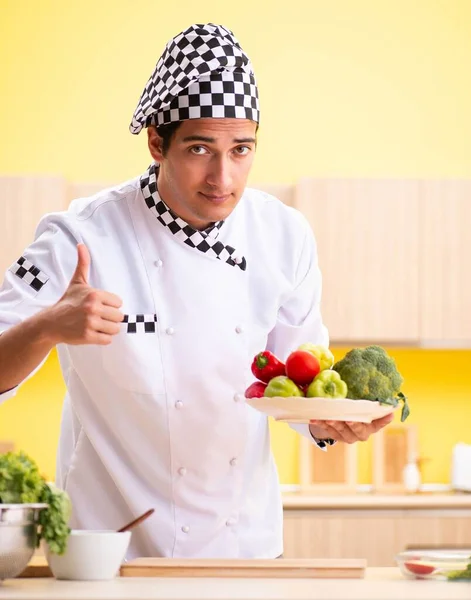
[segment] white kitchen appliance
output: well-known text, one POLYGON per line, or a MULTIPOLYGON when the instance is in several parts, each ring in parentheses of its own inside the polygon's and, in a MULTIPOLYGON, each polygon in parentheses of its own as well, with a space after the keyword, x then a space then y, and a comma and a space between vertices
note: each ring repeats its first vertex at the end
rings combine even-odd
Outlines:
POLYGON ((471 492, 471 445, 463 443, 458 443, 453 447, 451 481, 453 490, 471 492))

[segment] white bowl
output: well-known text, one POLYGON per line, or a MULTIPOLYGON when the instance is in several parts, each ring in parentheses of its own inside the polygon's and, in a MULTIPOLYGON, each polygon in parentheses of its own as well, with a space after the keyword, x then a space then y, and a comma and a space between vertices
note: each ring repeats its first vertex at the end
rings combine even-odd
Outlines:
POLYGON ((129 545, 132 532, 72 530, 67 542, 67 549, 63 555, 58 555, 50 552, 47 544, 45 553, 50 568, 55 578, 65 580, 110 580, 116 576, 124 559, 129 545))

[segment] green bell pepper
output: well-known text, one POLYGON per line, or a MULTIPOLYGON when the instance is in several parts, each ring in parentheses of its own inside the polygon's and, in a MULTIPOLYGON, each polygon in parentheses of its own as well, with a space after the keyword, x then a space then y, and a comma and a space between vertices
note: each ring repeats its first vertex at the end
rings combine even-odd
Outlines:
POLYGON ((282 397, 303 396, 304 395, 300 388, 290 379, 286 376, 277 376, 271 379, 264 393, 264 397, 274 397, 278 396, 282 397))
POLYGON ((330 369, 333 365, 335 359, 333 354, 327 347, 320 345, 315 345, 311 343, 304 343, 297 349, 309 352, 315 356, 319 360, 320 364, 321 371, 326 369, 330 369))
POLYGON ((306 397, 346 398, 348 390, 347 385, 341 378, 338 372, 330 369, 325 370, 320 372, 309 386, 307 390, 306 397))

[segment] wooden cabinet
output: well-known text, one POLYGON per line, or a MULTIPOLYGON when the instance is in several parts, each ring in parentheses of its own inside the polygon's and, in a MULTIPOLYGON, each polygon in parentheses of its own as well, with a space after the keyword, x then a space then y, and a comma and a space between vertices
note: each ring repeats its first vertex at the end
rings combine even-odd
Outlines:
POLYGON ((44 214, 64 209, 64 200, 66 196, 66 181, 59 177, 0 177, 0 282, 3 281, 3 275, 6 270, 14 261, 20 257, 23 250, 34 240, 34 233, 39 221, 44 214))
POLYGON ((373 509, 359 509, 342 510, 284 510, 284 556, 288 558, 366 558, 369 566, 395 566, 394 557, 400 551, 415 548, 471 548, 471 509, 401 509, 397 510, 373 509))
POLYGON ((425 181, 421 184, 420 211, 420 260, 419 264, 420 284, 420 337, 426 343, 433 345, 437 342, 442 345, 459 345, 464 342, 471 342, 471 181, 451 181, 425 181))
POLYGON ((471 180, 345 180, 304 178, 296 185, 294 205, 309 219, 317 240, 320 265, 323 277, 322 312, 333 342, 420 343, 431 346, 471 346, 471 259, 471 180))
POLYGON ((319 258, 323 279, 322 313, 333 341, 346 342, 365 340, 373 342, 399 342, 414 343, 419 341, 419 239, 419 184, 412 180, 368 180, 302 179, 296 187, 295 205, 307 218, 312 226, 317 241, 319 258))

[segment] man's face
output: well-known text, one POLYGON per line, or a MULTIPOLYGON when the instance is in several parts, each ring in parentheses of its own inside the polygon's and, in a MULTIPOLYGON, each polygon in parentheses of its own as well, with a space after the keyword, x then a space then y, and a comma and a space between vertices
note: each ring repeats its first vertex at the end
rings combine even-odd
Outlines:
POLYGON ((256 122, 242 119, 206 118, 185 120, 175 132, 166 155, 162 155, 162 141, 154 127, 148 127, 148 137, 149 149, 153 158, 160 163, 158 182, 159 194, 167 205, 179 216, 196 229, 202 229, 208 226, 211 222, 223 220, 232 212, 242 196, 255 153, 256 141, 256 122))

